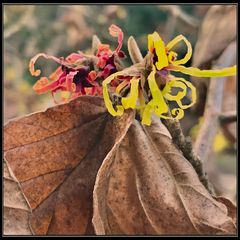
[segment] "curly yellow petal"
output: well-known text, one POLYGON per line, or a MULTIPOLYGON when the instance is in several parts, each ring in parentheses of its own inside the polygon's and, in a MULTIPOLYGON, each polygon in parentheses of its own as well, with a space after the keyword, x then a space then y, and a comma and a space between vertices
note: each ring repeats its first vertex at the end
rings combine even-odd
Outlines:
POLYGON ((173 64, 174 65, 184 64, 191 58, 192 54, 192 47, 190 42, 182 35, 179 35, 176 37, 168 43, 166 47, 168 50, 172 49, 175 45, 182 41, 184 41, 187 47, 187 52, 185 56, 184 57, 184 58, 174 61, 172 61, 172 54, 170 51, 171 54, 169 54, 169 62, 173 64))
POLYGON ((163 90, 164 98, 171 101, 176 101, 180 108, 182 109, 186 109, 190 107, 196 103, 196 88, 188 81, 187 81, 183 78, 175 78, 170 81, 170 82, 166 84, 165 88, 163 90), (191 89, 191 93, 192 95, 191 99, 191 103, 187 105, 183 105, 181 101, 186 95, 187 93, 187 87, 191 89), (171 88, 174 88, 172 87, 177 87, 182 89, 182 91, 179 91, 175 96, 170 94, 171 88), (169 90, 170 88, 170 92, 169 90))
POLYGON ((156 71, 154 67, 153 66, 153 71, 149 74, 148 78, 148 82, 150 90, 152 95, 152 99, 146 106, 143 112, 142 120, 142 124, 149 125, 151 124, 151 114, 154 113, 158 116, 160 116, 168 111, 168 107, 165 101, 161 91, 158 87, 158 86, 155 79, 155 75, 156 71))
POLYGON ((180 108, 185 109, 189 108, 195 104, 196 102, 196 89, 192 84, 191 82, 184 80, 186 79, 180 78, 179 81, 181 81, 185 83, 187 87, 191 89, 191 103, 187 105, 183 105, 181 101, 181 99, 177 99, 176 101, 178 104, 180 108))
POLYGON ((148 34, 148 49, 152 54, 154 50, 154 43, 152 34, 148 34))
POLYGON ((142 119, 141 123, 144 125, 150 126, 151 124, 151 117, 153 110, 153 108, 149 105, 147 105, 144 110, 142 115, 142 119))
POLYGON ((154 111, 157 116, 159 116, 163 113, 167 112, 168 111, 168 107, 163 97, 162 93, 157 84, 155 78, 155 74, 156 72, 155 67, 152 72, 149 74, 148 78, 148 82, 150 90, 152 95, 152 100, 147 104, 150 104, 155 107, 154 111))
POLYGON ((178 120, 183 118, 184 116, 184 110, 180 108, 175 108, 171 110, 171 112, 173 116, 169 117, 170 116, 166 116, 162 114, 160 117, 164 119, 169 119, 174 120, 174 119, 178 120))
POLYGON ((237 70, 236 65, 227 68, 216 70, 201 70, 197 68, 192 67, 186 68, 188 67, 181 66, 177 65, 179 66, 171 66, 171 68, 169 68, 169 70, 177 72, 182 72, 182 73, 197 77, 221 77, 230 76, 234 76, 237 74, 237 70))
POLYGON ((155 65, 156 65, 157 69, 160 70, 165 67, 169 65, 168 60, 168 56, 167 58, 166 52, 165 45, 163 41, 157 32, 152 33, 154 34, 149 34, 148 37, 148 50, 152 52, 154 48, 156 53, 158 60, 155 65))
POLYGON ((117 110, 117 111, 115 110, 113 106, 110 98, 109 95, 108 91, 107 86, 115 77, 123 74, 124 73, 120 71, 113 74, 106 78, 102 83, 103 90, 103 94, 105 105, 109 113, 114 116, 121 116, 123 114, 124 110, 123 106, 119 105, 116 106, 117 110))
POLYGON ((131 86, 130 89, 130 93, 128 97, 122 97, 121 101, 124 108, 125 109, 127 109, 132 108, 132 109, 136 108, 136 104, 138 99, 138 91, 139 77, 138 79, 136 78, 132 78, 130 82, 131 86))
POLYGON ((162 92, 163 95, 165 99, 172 101, 175 101, 181 99, 186 96, 187 92, 187 86, 183 83, 177 80, 181 79, 179 78, 174 78, 174 79, 167 83, 162 92), (182 91, 178 91, 177 95, 172 95, 170 94, 171 90, 172 87, 177 87, 182 89, 182 91))

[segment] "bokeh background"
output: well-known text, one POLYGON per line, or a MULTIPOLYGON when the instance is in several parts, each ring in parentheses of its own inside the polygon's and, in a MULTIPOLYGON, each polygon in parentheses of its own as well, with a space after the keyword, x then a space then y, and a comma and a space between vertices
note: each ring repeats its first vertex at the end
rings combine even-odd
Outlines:
MULTIPOLYGON (((147 54, 147 34, 158 31, 166 43, 177 35, 182 33, 192 43, 193 49, 196 43, 200 26, 205 16, 211 5, 191 5, 186 5, 4 5, 3 13, 4 23, 4 119, 5 123, 10 119, 37 111, 43 110, 50 106, 54 105, 51 94, 37 95, 32 89, 33 84, 36 82, 37 78, 31 76, 28 70, 28 65, 30 58, 41 52, 59 57, 68 55, 73 52, 81 51, 90 52, 91 48, 92 34, 96 34, 103 43, 109 44, 114 48, 117 44, 116 39, 111 37, 108 32, 108 28, 112 23, 120 26, 124 33, 124 42, 123 49, 128 57, 128 64, 131 64, 129 56, 127 52, 127 40, 131 35, 134 36, 138 44, 143 55, 147 54)), ((210 179, 216 189, 218 194, 227 197, 235 202, 236 200, 236 143, 230 142, 220 130, 215 139, 211 159, 211 170, 209 174, 210 179)), ((57 67, 50 61, 39 59, 38 64, 45 74, 49 74, 57 67)), ((197 135, 198 125, 188 130, 189 126, 186 122, 183 125, 184 131, 191 135, 193 142, 197 135)), ((184 53, 185 49, 179 49, 180 55, 184 53)), ((192 65, 190 60, 187 66, 192 65)))

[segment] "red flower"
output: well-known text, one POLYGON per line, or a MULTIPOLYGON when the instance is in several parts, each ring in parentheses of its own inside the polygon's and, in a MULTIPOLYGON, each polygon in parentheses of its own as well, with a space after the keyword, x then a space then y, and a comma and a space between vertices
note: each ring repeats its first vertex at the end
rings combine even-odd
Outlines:
MULTIPOLYGON (((55 72, 48 77, 41 77, 32 88, 39 94, 43 94, 44 93, 51 92, 54 98, 54 94, 58 91, 68 91, 71 95, 71 99, 81 95, 89 94, 94 95, 102 95, 102 91, 100 85, 95 81, 96 77, 96 72, 92 70, 87 66, 83 66, 82 62, 87 59, 82 54, 78 53, 73 53, 66 57, 66 59, 58 58, 41 53, 32 58, 29 65, 29 69, 32 75, 36 76, 40 75, 41 71, 34 69, 34 65, 37 59, 42 56, 42 57, 53 60, 61 65, 61 66, 57 68, 55 72), (90 90, 87 88, 91 88, 90 90)), ((54 100, 56 102, 55 97, 54 100)))
MULTIPOLYGON (((39 57, 43 57, 47 59, 52 59, 60 65, 49 77, 41 77, 32 88, 39 94, 43 94, 51 91, 55 102, 54 94, 58 91, 64 91, 70 93, 69 99, 72 99, 81 95, 102 95, 102 91, 101 82, 110 75, 118 71, 116 61, 120 58, 124 58, 125 54, 121 50, 122 45, 123 41, 123 33, 121 29, 115 25, 111 25, 109 29, 110 34, 114 37, 118 37, 118 45, 114 52, 111 50, 109 45, 105 44, 99 44, 97 53, 96 54, 97 61, 95 65, 95 69, 91 66, 86 65, 87 56, 82 53, 73 53, 65 58, 56 58, 56 57, 47 55, 43 53, 38 54, 30 60, 29 67, 30 72, 34 76, 39 76, 41 72, 39 69, 35 71, 34 67, 35 63, 39 57)), ((114 82, 112 85, 114 86, 114 82)))

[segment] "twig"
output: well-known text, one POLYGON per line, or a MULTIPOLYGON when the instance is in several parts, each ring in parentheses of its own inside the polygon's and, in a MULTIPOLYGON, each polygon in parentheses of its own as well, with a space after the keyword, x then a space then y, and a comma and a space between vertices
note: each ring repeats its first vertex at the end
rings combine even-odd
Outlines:
POLYGON ((219 116, 219 120, 221 125, 230 124, 228 123, 236 122, 237 120, 237 115, 236 111, 232 111, 223 113, 219 116))
MULTIPOLYGON (((168 120, 162 119, 163 124, 166 126, 172 137, 173 143, 182 151, 183 155, 191 164, 194 168, 199 177, 199 178, 202 183, 211 194, 214 194, 214 191, 211 185, 209 184, 207 176, 203 169, 202 161, 200 159, 195 153, 193 150, 192 143, 190 137, 185 137, 182 131, 181 126, 178 120, 168 120)), ((168 113, 169 117, 170 116, 172 114, 168 113)))
POLYGON ((185 22, 183 23, 187 24, 193 28, 197 28, 199 25, 199 20, 194 17, 189 15, 182 11, 182 10, 179 6, 171 5, 163 5, 159 6, 159 9, 166 11, 167 11, 171 14, 168 16, 168 20, 165 27, 165 41, 170 41, 170 38, 171 40, 173 36, 179 20, 185 22))
POLYGON ((177 15, 174 14, 170 16, 169 15, 168 20, 165 26, 165 33, 164 31, 165 41, 167 42, 171 40, 174 34, 176 27, 177 23, 177 19, 178 19, 177 15))
POLYGON ((159 6, 159 9, 169 11, 173 17, 177 19, 178 18, 189 25, 194 28, 198 27, 200 21, 194 17, 189 15, 182 11, 180 7, 175 5, 163 5, 159 6))
MULTIPOLYGON (((221 78, 211 78, 205 107, 204 116, 204 121, 200 129, 199 134, 195 143, 195 149, 198 156, 199 156, 203 163, 207 161, 209 154, 210 154, 215 135, 216 135, 219 123, 218 119, 221 112, 223 95, 224 85, 225 80, 226 76, 221 78)), ((220 57, 217 62, 214 68, 217 69, 227 67, 233 65, 236 60, 236 42, 232 42, 226 49, 220 57)))

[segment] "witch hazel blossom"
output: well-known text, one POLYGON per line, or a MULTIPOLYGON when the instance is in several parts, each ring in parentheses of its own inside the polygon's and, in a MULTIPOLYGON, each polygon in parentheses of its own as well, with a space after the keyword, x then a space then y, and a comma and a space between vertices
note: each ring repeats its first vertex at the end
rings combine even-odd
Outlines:
MULTIPOLYGON (((201 70, 197 68, 191 67, 188 68, 183 65, 191 58, 192 52, 192 48, 190 43, 182 34, 176 37, 166 45, 157 32, 148 35, 148 54, 146 57, 150 58, 151 71, 147 77, 147 93, 146 90, 146 85, 142 86, 140 79, 141 79, 141 72, 138 74, 135 73, 128 82, 130 90, 128 96, 121 98, 121 104, 113 104, 110 98, 108 87, 111 83, 113 81, 121 76, 126 76, 126 71, 116 72, 104 80, 102 84, 103 88, 103 94, 106 106, 111 115, 116 116, 121 116, 125 109, 139 109, 142 120, 142 124, 149 125, 151 124, 151 115, 154 114, 161 118, 168 119, 180 119, 184 117, 184 110, 195 104, 196 100, 196 89, 191 83, 183 78, 175 77, 171 72, 179 72, 197 77, 219 77, 236 75, 236 65, 232 67, 226 68, 219 70, 201 70), (178 54, 171 49, 183 40, 187 47, 187 53, 182 59, 178 59, 178 54), (170 109, 166 101, 174 101, 177 103, 178 107, 171 109, 172 117, 169 117, 167 114, 170 109), (182 100, 187 95, 187 90, 191 90, 191 102, 188 104, 183 104, 182 100), (178 88, 176 96, 171 93, 173 88, 178 88)), ((123 87, 123 82, 119 85, 123 87)))
POLYGON ((89 56, 82 53, 72 53, 65 58, 59 58, 42 53, 38 54, 30 60, 29 67, 30 73, 34 76, 38 76, 42 73, 40 69, 35 69, 35 64, 38 58, 41 57, 52 60, 61 65, 49 76, 40 78, 33 87, 34 91, 39 94, 43 94, 49 92, 52 94, 55 103, 58 103, 55 98, 55 92, 69 93, 69 98, 63 97, 60 102, 64 102, 75 98, 82 95, 102 95, 102 91, 101 82, 111 74, 119 70, 116 65, 116 58, 122 59, 126 56, 121 50, 123 38, 123 33, 120 28, 115 25, 110 25, 109 31, 112 36, 118 38, 118 45, 115 51, 111 50, 109 45, 105 44, 99 44, 96 56, 91 56, 90 58, 93 64, 86 64, 89 56))

